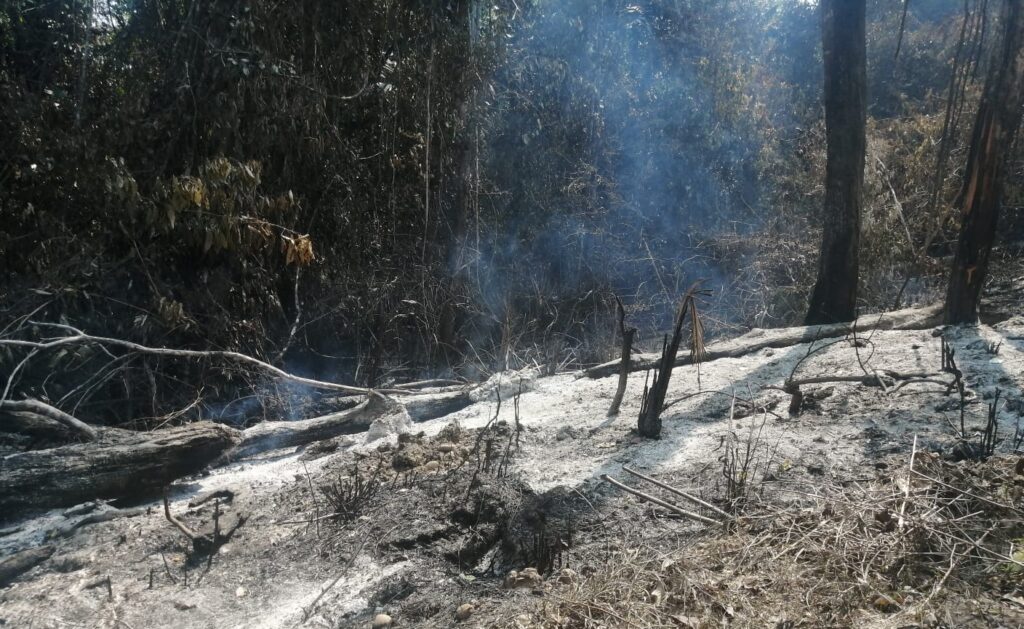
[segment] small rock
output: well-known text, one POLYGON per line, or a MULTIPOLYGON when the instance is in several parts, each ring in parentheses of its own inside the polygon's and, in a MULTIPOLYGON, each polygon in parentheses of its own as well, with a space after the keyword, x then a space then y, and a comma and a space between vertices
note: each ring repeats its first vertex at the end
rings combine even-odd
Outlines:
POLYGON ((441 443, 437 448, 438 452, 446 454, 451 452, 455 450, 455 445, 451 443, 441 443))
POLYGON ((431 474, 436 473, 440 470, 441 466, 439 461, 435 460, 431 460, 419 467, 419 471, 423 473, 431 474))
POLYGON ((392 617, 387 614, 382 613, 375 616, 372 622, 371 627, 373 629, 386 629, 392 626, 393 622, 392 617))
POLYGON ((835 386, 828 386, 816 390, 810 393, 811 397, 817 400, 823 400, 834 395, 835 391, 835 386))
POLYGON ((567 439, 574 439, 578 438, 578 432, 579 432, 576 428, 569 426, 564 426, 556 432, 555 439, 558 441, 563 441, 567 439))
POLYGON ((245 587, 241 586, 240 586, 236 589, 235 593, 236 597, 241 598, 245 597, 248 593, 245 587))
POLYGON ((402 443, 392 459, 392 468, 397 471, 407 471, 424 465, 427 461, 427 455, 424 446, 414 443, 402 443))
POLYGON ((543 584, 543 579, 535 568, 530 567, 524 569, 520 572, 512 570, 506 577, 504 583, 504 587, 509 588, 529 588, 538 587, 543 584))
POLYGON ((408 413, 404 409, 391 413, 378 418, 373 421, 365 434, 365 438, 367 443, 392 436, 397 436, 403 433, 409 432, 412 426, 412 421, 408 413))
POLYGON ((422 432, 416 433, 405 433, 399 434, 397 440, 399 445, 410 443, 422 443, 425 433, 421 431, 422 432))
POLYGON ((463 435, 463 430, 460 424, 453 422, 444 426, 438 434, 436 440, 445 441, 452 443, 458 443, 461 439, 463 435))
POLYGON ((885 613, 893 613, 900 610, 900 605, 891 597, 884 595, 879 595, 872 602, 873 607, 879 611, 885 613))
POLYGON ((464 621, 469 619, 475 610, 474 606, 468 603, 464 603, 458 607, 456 611, 455 616, 458 621, 464 621))

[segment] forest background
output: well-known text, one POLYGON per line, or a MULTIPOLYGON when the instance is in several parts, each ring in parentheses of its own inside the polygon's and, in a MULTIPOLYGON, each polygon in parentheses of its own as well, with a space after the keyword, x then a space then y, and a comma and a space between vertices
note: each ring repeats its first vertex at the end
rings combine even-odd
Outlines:
MULTIPOLYGON (((309 377, 375 386, 425 376, 476 378, 496 370, 535 365, 548 372, 600 362, 617 354, 615 296, 621 299, 644 347, 657 348, 682 291, 699 278, 712 293, 702 308, 709 338, 748 329, 801 323, 814 279, 820 235, 825 157, 820 28, 817 5, 795 0, 600 0, 354 0, 346 2, 243 0, 6 0, 0 26, 0 328, 45 320, 152 346, 236 350, 309 377)), ((868 147, 861 243, 860 309, 868 313, 941 298, 958 224, 953 206, 999 17, 998 2, 917 0, 908 4, 871 0, 868 4, 868 147)), ((243 424, 291 412, 308 391, 234 371, 130 353, 112 362, 98 349, 48 355, 21 375, 21 393, 56 402, 89 422, 147 427, 204 418, 243 424)), ((1002 253, 1024 236, 1024 161, 1019 141, 1010 148, 1000 240, 1002 253)), ((0 347, 0 373, 21 359, 0 347)))

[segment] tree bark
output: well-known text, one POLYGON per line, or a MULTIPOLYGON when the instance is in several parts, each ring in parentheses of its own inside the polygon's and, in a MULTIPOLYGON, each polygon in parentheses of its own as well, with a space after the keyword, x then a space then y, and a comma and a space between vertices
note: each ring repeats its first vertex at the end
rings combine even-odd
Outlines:
POLYGON ((625 312, 621 300, 616 296, 619 329, 622 342, 618 386, 611 405, 607 413, 609 417, 618 415, 627 384, 630 371, 632 346, 637 329, 625 327, 625 312))
POLYGON ((450 63, 461 69, 458 80, 451 88, 451 97, 456 107, 456 130, 450 147, 451 167, 447 189, 451 190, 450 205, 447 209, 447 221, 448 232, 444 237, 446 279, 450 296, 443 305, 439 318, 438 343, 449 366, 456 366, 462 359, 463 344, 458 334, 463 311, 458 302, 470 283, 465 267, 466 237, 473 186, 471 129, 471 107, 475 85, 473 68, 470 15, 471 1, 457 0, 448 3, 441 12, 451 31, 455 50, 450 63))
POLYGON ((4 587, 14 581, 24 573, 52 556, 55 550, 54 545, 46 545, 40 547, 27 549, 4 558, 0 562, 0 587, 4 587))
MULTIPOLYGON (((726 358, 737 358, 768 348, 783 348, 795 345, 845 336, 853 331, 859 332, 877 330, 918 330, 931 328, 941 323, 941 312, 938 306, 919 309, 907 309, 883 315, 864 315, 852 323, 841 323, 822 326, 813 326, 762 330, 758 329, 736 338, 709 345, 702 362, 726 358)), ((581 377, 600 378, 612 375, 620 371, 622 364, 620 359, 592 367, 583 372, 581 377)), ((630 373, 655 368, 660 360, 660 354, 645 353, 634 356, 629 369, 630 373)), ((676 357, 675 366, 692 364, 692 357, 687 354, 676 357)))
POLYGON ((0 520, 27 509, 66 506, 100 498, 142 497, 158 495, 162 487, 183 476, 200 471, 239 440, 239 431, 209 422, 199 422, 188 425, 154 432, 123 436, 109 443, 96 442, 71 445, 45 450, 13 454, 0 458, 0 520))
POLYGON ((866 69, 865 0, 821 0, 824 68, 824 92, 827 150, 823 236, 817 281, 812 293, 806 324, 812 325, 850 321, 855 318, 859 270, 859 252, 860 218, 863 205, 863 186, 866 140, 866 69))
MULTIPOLYGON (((655 439, 660 438, 662 424, 660 416, 663 409, 668 386, 676 360, 678 349, 682 339, 682 328, 688 311, 692 311, 694 296, 697 290, 696 284, 687 291, 680 304, 671 340, 666 336, 664 347, 650 389, 645 389, 638 421, 638 433, 642 436, 655 439)), ((698 325, 694 315, 693 322, 694 327, 698 325)))
POLYGON ((297 446, 332 438, 340 435, 358 433, 368 429, 373 420, 399 408, 393 401, 379 396, 372 396, 352 409, 315 418, 293 421, 280 421, 264 422, 245 430, 242 434, 242 441, 225 456, 225 460, 234 460, 271 450, 297 446))
MULTIPOLYGON (((95 441, 98 436, 97 430, 74 417, 50 405, 37 400, 5 400, 0 402, 0 416, 7 412, 14 416, 9 418, 14 425, 21 425, 25 432, 39 436, 50 437, 57 441, 64 441, 69 433, 83 441, 95 441)), ((4 427, 0 425, 0 432, 4 427)))
POLYGON ((973 323, 977 322, 979 300, 986 277, 999 216, 1006 158, 1020 123, 1024 97, 1024 55, 1021 48, 1024 35, 1024 9, 1022 0, 1006 0, 1004 21, 1005 29, 1001 46, 995 50, 974 125, 963 184, 955 204, 961 211, 961 227, 946 296, 946 322, 951 323, 973 323))

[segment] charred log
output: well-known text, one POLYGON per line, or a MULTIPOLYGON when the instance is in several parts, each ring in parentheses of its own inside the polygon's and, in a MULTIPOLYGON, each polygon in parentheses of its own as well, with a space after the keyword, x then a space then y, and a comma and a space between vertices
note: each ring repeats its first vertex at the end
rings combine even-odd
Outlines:
POLYGON ((6 518, 28 509, 66 506, 100 498, 151 497, 159 494, 162 488, 177 478, 200 471, 239 441, 239 431, 209 422, 198 422, 189 425, 148 433, 124 435, 112 441, 70 445, 46 450, 13 454, 0 459, 0 518, 6 518))

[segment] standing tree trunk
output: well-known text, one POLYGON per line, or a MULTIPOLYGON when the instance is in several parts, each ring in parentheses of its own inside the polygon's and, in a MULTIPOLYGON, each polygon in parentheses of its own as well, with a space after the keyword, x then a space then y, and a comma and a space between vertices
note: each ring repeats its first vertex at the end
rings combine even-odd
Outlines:
POLYGON ((806 324, 813 325, 850 321, 855 318, 859 268, 859 245, 860 217, 863 204, 863 177, 865 161, 866 81, 865 0, 821 0, 827 157, 824 210, 824 226, 818 276, 811 298, 806 324))
POLYGON ((946 322, 951 323, 973 323, 977 321, 980 293, 986 277, 990 254, 997 227, 1006 157, 1020 123, 1024 96, 1024 55, 1022 49, 1024 34, 1024 0, 1006 0, 1005 29, 1002 45, 994 52, 974 126, 963 184, 955 204, 961 211, 961 228, 946 297, 946 322))
POLYGON ((625 311, 621 300, 616 296, 617 309, 619 329, 622 342, 619 376, 617 389, 610 407, 607 413, 609 417, 618 415, 626 388, 631 367, 631 350, 637 329, 633 327, 627 328, 625 324, 625 311))
POLYGON ((449 294, 440 313, 437 341, 450 367, 461 361, 462 344, 458 336, 461 309, 458 302, 469 284, 464 264, 467 224, 473 187, 470 138, 476 75, 473 57, 473 43, 471 18, 472 0, 456 0, 436 5, 435 9, 446 22, 446 35, 452 38, 450 45, 454 47, 449 63, 459 69, 457 81, 449 87, 453 102, 457 104, 457 116, 455 132, 451 140, 450 153, 452 165, 446 187, 450 192, 445 241, 445 271, 449 294))
POLYGON ((682 338, 682 329, 687 313, 691 315, 691 354, 695 363, 699 363, 705 354, 703 339, 703 327, 696 309, 696 297, 707 292, 698 290, 699 283, 695 283, 685 294, 679 306, 671 339, 666 335, 661 356, 650 387, 646 386, 642 397, 637 432, 644 437, 656 439, 660 438, 662 423, 660 416, 664 408, 667 391, 678 351, 682 338))

